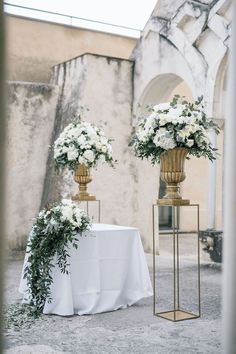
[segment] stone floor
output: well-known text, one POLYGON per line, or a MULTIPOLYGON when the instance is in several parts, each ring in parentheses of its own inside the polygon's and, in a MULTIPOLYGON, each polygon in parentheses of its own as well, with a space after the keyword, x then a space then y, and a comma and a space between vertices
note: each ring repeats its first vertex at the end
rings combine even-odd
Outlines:
MULTIPOLYGON (((221 345, 221 265, 212 263, 204 253, 201 263, 201 294, 202 314, 200 318, 175 323, 158 317, 153 316, 153 298, 142 299, 137 304, 126 309, 96 315, 64 317, 49 315, 45 315, 28 328, 23 328, 18 331, 10 329, 5 332, 5 354, 15 353, 45 353, 112 354, 118 353, 129 354, 159 353, 163 354, 167 353, 204 354, 217 354, 222 352, 221 345)), ((163 309, 171 300, 172 289, 171 256, 167 243, 163 242, 167 247, 162 250, 161 255, 156 257, 158 267, 157 282, 159 293, 158 308, 163 309)), ((180 296, 187 309, 194 310, 193 304, 196 300, 196 272, 195 260, 191 252, 186 256, 182 256, 180 284, 183 289, 180 292, 180 296)), ((17 290, 19 283, 22 264, 22 258, 17 253, 8 263, 6 274, 5 294, 7 304, 18 303, 21 298, 17 290)), ((150 273, 152 273, 152 256, 147 254, 147 260, 150 267, 150 273)))

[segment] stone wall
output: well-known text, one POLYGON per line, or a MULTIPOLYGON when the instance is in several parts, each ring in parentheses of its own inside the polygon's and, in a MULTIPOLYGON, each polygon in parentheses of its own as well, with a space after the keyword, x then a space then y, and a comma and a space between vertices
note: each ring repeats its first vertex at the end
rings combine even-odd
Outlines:
MULTIPOLYGON (((15 20, 24 23, 23 27, 16 26, 22 41, 15 47, 10 65, 13 76, 25 77, 29 79, 49 80, 49 69, 60 57, 64 62, 53 67, 50 85, 16 82, 9 83, 8 137, 7 142, 7 230, 10 247, 14 248, 23 244, 32 223, 32 219, 46 203, 56 201, 64 197, 69 197, 78 190, 71 174, 66 172, 59 174, 55 174, 52 153, 48 149, 66 125, 71 122, 74 114, 83 110, 84 119, 104 127, 107 136, 113 138, 114 157, 119 161, 115 170, 103 165, 92 171, 94 178, 89 187, 90 192, 102 201, 101 222, 139 227, 146 252, 151 249, 152 239, 152 205, 158 196, 159 182, 159 167, 135 158, 132 149, 128 147, 131 132, 136 121, 133 117, 141 112, 139 105, 168 101, 173 93, 182 89, 190 99, 204 93, 208 116, 222 119, 222 84, 225 80, 228 54, 229 19, 230 7, 225 5, 225 1, 201 2, 177 0, 175 12, 171 15, 167 0, 161 0, 147 24, 130 60, 94 54, 83 54, 69 60, 73 55, 75 49, 76 55, 81 54, 74 41, 68 41, 72 33, 70 28, 33 21, 34 26, 44 26, 43 38, 37 32, 28 33, 30 21, 19 19, 15 20), (61 41, 56 40, 56 27, 61 41), (162 13, 166 13, 166 18, 157 16, 162 13), (52 38, 56 46, 50 48, 52 38), (47 38, 49 31, 51 27, 51 38, 47 38), (220 32, 217 24, 222 26, 220 32), (24 53, 26 46, 28 53, 24 53)), ((182 184, 183 196, 201 204, 201 228, 206 228, 208 224, 209 204, 209 190, 216 194, 216 204, 211 212, 215 213, 217 221, 215 226, 221 228, 222 200, 222 184, 223 166, 221 157, 217 163, 209 168, 206 159, 192 159, 186 163, 187 180, 182 184), (212 167, 216 169, 217 190, 209 178, 212 167)), ((105 43, 115 55, 117 49, 121 55, 123 49, 116 47, 119 43, 118 37, 112 35, 105 43)), ((193 213, 188 209, 181 221, 184 227, 192 229, 193 213)), ((93 47, 99 51, 100 41, 105 39, 92 33, 93 47)), ((223 133, 217 143, 223 157, 223 133)), ((131 42, 121 40, 120 44, 124 44, 124 50, 133 46, 131 42)))
POLYGON ((6 231, 8 244, 11 249, 23 247, 33 222, 33 219, 38 212, 40 207, 46 169, 46 164, 48 156, 49 146, 54 125, 55 112, 58 96, 58 88, 54 86, 50 85, 16 82, 9 82, 7 86, 8 105, 7 120, 6 161, 6 231))
MULTIPOLYGON (((101 222, 106 223, 134 226, 139 228, 147 250, 151 248, 152 227, 151 220, 151 204, 157 195, 157 177, 158 169, 150 167, 147 162, 142 162, 135 158, 132 149, 128 145, 132 131, 131 120, 131 113, 133 92, 132 87, 133 62, 126 60, 87 54, 54 67, 53 76, 51 82, 61 88, 54 132, 54 139, 71 120, 74 113, 78 112, 82 108, 90 110, 84 115, 84 119, 104 127, 105 134, 114 139, 113 145, 114 155, 118 162, 114 170, 104 165, 100 165, 97 170, 92 170, 93 181, 89 186, 90 193, 95 194, 101 201, 101 222)), ((74 182, 71 174, 66 172, 56 176, 53 167, 52 155, 48 163, 47 178, 44 190, 43 203, 65 197, 69 197, 76 192, 78 187, 74 182)))
MULTIPOLYGON (((226 0, 218 1, 211 0, 189 1, 177 0, 179 1, 159 0, 132 54, 132 58, 135 62, 134 77, 134 94, 133 107, 134 115, 138 116, 145 105, 168 101, 182 82, 188 89, 188 95, 195 99, 203 94, 207 117, 214 118, 222 127, 222 120, 225 116, 221 106, 225 96, 223 86, 228 59, 228 47, 232 14, 232 3, 226 0)), ((210 164, 204 159, 192 159, 186 163, 187 180, 182 183, 183 196, 200 205, 201 211, 201 228, 214 227, 222 228, 222 211, 223 149, 223 130, 222 135, 217 141, 220 154, 217 163, 210 164), (213 215, 211 223, 208 215, 213 215)), ((193 216, 191 210, 186 208, 186 218, 182 217, 182 225, 189 229, 193 228, 192 224, 193 216)), ((136 124, 136 118, 132 122, 136 124)))
POLYGON ((103 55, 108 55, 128 59, 136 43, 136 39, 85 29, 56 24, 35 20, 6 15, 6 34, 7 76, 9 80, 40 82, 49 82, 51 70, 52 66, 70 59, 87 52, 91 52, 103 55))

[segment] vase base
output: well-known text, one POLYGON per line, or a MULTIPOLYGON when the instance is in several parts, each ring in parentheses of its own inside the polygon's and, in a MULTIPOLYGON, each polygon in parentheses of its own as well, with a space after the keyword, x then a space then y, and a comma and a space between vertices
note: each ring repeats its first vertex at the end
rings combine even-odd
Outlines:
POLYGON ((96 196, 90 195, 91 194, 83 195, 77 194, 73 196, 70 198, 74 201, 94 201, 96 200, 96 196))
POLYGON ((171 199, 163 198, 161 199, 157 199, 157 204, 160 205, 171 205, 175 206, 184 205, 190 205, 190 200, 186 199, 178 198, 180 199, 171 199))

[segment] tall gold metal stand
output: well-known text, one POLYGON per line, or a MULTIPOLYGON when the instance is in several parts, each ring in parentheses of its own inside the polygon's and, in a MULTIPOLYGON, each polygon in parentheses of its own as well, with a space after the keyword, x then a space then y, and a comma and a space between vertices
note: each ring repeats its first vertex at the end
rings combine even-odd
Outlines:
POLYGON ((192 232, 184 231, 180 231, 179 226, 179 214, 180 208, 186 208, 186 205, 168 205, 172 207, 172 228, 171 232, 165 232, 166 235, 172 235, 173 241, 172 245, 173 249, 173 308, 170 310, 160 312, 156 309, 157 305, 156 297, 158 292, 158 288, 156 292, 156 265, 155 258, 156 254, 155 249, 155 208, 166 207, 163 205, 154 204, 152 207, 153 229, 153 286, 154 290, 153 303, 153 309, 154 315, 160 317, 173 321, 180 321, 190 319, 194 319, 199 318, 201 314, 200 293, 200 256, 199 233, 199 204, 189 204, 187 207, 192 207, 196 209, 197 225, 197 230, 191 231, 192 232), (197 265, 196 269, 197 273, 197 301, 196 305, 197 309, 197 313, 193 313, 180 306, 180 276, 181 272, 180 265, 179 242, 179 236, 182 234, 196 234, 197 240, 197 265))
POLYGON ((94 223, 94 217, 95 217, 94 215, 90 215, 90 211, 91 209, 89 207, 90 203, 97 203, 98 209, 97 216, 97 220, 99 224, 101 221, 101 204, 100 200, 83 200, 79 201, 77 200, 78 203, 82 205, 81 206, 82 208, 85 203, 85 206, 87 213, 91 218, 94 223))

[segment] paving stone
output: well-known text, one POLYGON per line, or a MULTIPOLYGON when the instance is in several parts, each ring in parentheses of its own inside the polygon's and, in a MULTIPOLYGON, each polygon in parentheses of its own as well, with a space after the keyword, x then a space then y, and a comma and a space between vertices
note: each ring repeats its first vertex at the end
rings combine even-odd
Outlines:
MULTIPOLYGON (((160 354, 182 353, 191 354, 218 354, 222 353, 221 344, 221 265, 207 260, 201 263, 201 294, 202 314, 199 319, 190 320, 174 323, 164 319, 153 316, 153 298, 143 299, 136 304, 126 309, 96 315, 63 317, 52 315, 44 315, 29 328, 23 328, 18 331, 8 330, 5 334, 5 353, 9 354, 16 353, 68 353, 91 354, 129 354, 160 354)), ((10 304, 20 302, 20 297, 18 289, 23 260, 11 260, 8 265, 6 279, 6 303, 10 304)), ((165 253, 157 257, 159 293, 164 292, 165 295, 158 304, 161 308, 172 294, 168 277, 171 273, 170 263, 171 261, 170 254, 165 253)), ((195 267, 192 257, 185 257, 182 263, 184 278, 183 288, 179 294, 186 300, 186 305, 192 307, 195 279, 194 275, 195 267)), ((147 263, 151 265, 152 256, 149 254, 147 263)), ((151 278, 153 272, 150 266, 151 278)))

